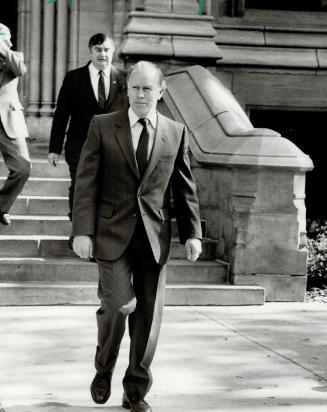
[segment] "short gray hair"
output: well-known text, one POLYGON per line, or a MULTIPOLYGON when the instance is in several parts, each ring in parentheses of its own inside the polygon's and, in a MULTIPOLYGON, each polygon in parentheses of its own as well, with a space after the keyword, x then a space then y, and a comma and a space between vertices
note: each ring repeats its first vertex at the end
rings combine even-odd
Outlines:
POLYGON ((166 88, 165 87, 165 83, 163 74, 160 68, 155 64, 149 61, 142 60, 133 65, 128 69, 127 76, 126 80, 128 81, 131 75, 131 74, 135 69, 144 67, 145 66, 152 68, 157 74, 160 87, 166 88))

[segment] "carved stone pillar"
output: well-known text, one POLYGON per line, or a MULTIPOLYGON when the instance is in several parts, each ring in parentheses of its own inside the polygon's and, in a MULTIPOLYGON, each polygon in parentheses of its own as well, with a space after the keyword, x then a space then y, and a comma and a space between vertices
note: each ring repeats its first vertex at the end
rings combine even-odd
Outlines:
POLYGON ((70 39, 69 27, 72 28, 72 24, 69 23, 69 13, 67 2, 63 1, 50 4, 40 0, 25 0, 29 2, 29 18, 24 22, 28 27, 31 34, 28 39, 29 43, 28 86, 28 91, 29 103, 27 109, 27 122, 31 138, 44 141, 48 141, 52 120, 52 115, 56 99, 64 76, 68 67, 68 39, 70 39))
POLYGON ((78 66, 78 60, 79 56, 78 52, 79 20, 79 0, 72 0, 72 4, 69 18, 70 28, 68 48, 68 70, 72 70, 78 66))
POLYGON ((53 88, 54 84, 53 80, 54 68, 54 26, 55 8, 55 4, 45 4, 43 6, 42 33, 43 33, 42 41, 41 60, 41 105, 40 112, 41 114, 50 115, 52 114, 53 92, 53 88))
POLYGON ((39 114, 40 100, 40 61, 41 39, 41 3, 38 1, 32 0, 31 4, 30 13, 30 33, 33 29, 33 43, 30 48, 29 65, 28 69, 29 77, 29 102, 27 110, 27 114, 31 116, 36 116, 39 114))
MULTIPOLYGON (((30 23, 29 25, 30 17, 30 0, 22 0, 18 2, 18 17, 17 26, 18 30, 17 37, 17 50, 24 52, 24 59, 28 69, 30 65, 30 48, 31 50, 29 38, 31 37, 30 32, 30 23)), ((28 98, 29 92, 29 73, 23 77, 19 83, 19 87, 20 97, 22 102, 24 106, 28 98)))
POLYGON ((63 1, 61 5, 62 6, 57 8, 56 31, 56 36, 55 40, 56 48, 55 46, 56 52, 55 56, 56 60, 55 63, 54 84, 55 88, 54 91, 54 98, 56 99, 58 95, 63 79, 67 71, 67 63, 68 43, 67 39, 69 38, 68 21, 68 9, 67 2, 63 1))

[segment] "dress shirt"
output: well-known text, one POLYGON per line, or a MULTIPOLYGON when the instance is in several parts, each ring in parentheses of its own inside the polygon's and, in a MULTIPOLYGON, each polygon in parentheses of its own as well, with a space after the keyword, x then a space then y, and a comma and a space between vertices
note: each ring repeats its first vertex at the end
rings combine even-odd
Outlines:
MULTIPOLYGON (((134 152, 136 152, 143 126, 138 122, 139 118, 132 109, 131 106, 128 110, 128 114, 131 130, 132 140, 133 144, 134 152)), ((148 148, 148 159, 149 159, 152 149, 154 142, 157 123, 157 114, 156 109, 150 111, 146 117, 148 120, 149 143, 148 148)))
MULTIPOLYGON (((91 62, 89 65, 89 71, 91 80, 92 88, 94 92, 96 98, 98 101, 98 90, 99 74, 99 70, 95 68, 95 67, 91 62)), ((111 66, 109 66, 105 69, 101 71, 103 71, 103 75, 105 87, 105 91, 106 99, 108 98, 110 86, 110 72, 111 66)))

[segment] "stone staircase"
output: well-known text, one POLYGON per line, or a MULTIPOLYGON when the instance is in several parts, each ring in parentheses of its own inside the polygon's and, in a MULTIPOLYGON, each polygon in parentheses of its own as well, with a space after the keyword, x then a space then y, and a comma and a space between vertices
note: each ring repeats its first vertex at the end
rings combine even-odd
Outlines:
MULTIPOLYGON (((18 305, 97 304, 97 264, 80 260, 66 245, 72 227, 67 217, 68 201, 67 197, 69 182, 67 165, 63 162, 56 168, 50 168, 47 162, 45 148, 38 148, 30 144, 30 150, 33 167, 31 176, 22 193, 11 210, 12 223, 10 227, 0 226, 0 305, 18 305)), ((216 241, 204 238, 202 258, 194 264, 187 262, 184 258, 184 249, 175 236, 172 241, 171 254, 167 274, 166 305, 243 305, 264 303, 264 289, 260 287, 235 286, 228 283, 228 263, 215 260, 216 241)), ((0 160, 0 186, 7 174, 7 170, 2 160, 0 160)), ((176 225, 173 223, 173 234, 177 235, 176 225)), ((203 227, 205 232, 205 221, 203 227)))

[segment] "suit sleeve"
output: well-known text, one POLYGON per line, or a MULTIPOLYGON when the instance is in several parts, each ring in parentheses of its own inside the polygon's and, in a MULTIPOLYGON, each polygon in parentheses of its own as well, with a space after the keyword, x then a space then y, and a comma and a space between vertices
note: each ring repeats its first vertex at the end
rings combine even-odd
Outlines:
POLYGON ((73 232, 74 236, 83 235, 93 236, 95 231, 95 226, 97 207, 99 178, 100 158, 100 146, 99 129, 96 117, 94 117, 91 121, 89 128, 88 135, 83 147, 78 165, 74 195, 73 214, 73 232))
POLYGON ((188 153, 188 136, 186 128, 184 126, 181 143, 175 163, 175 165, 171 181, 174 201, 174 206, 178 229, 181 243, 184 244, 188 238, 197 238, 202 239, 202 234, 198 199, 196 189, 196 185, 191 171, 188 153))
POLYGON ((24 75, 27 71, 27 68, 24 62, 24 56, 22 52, 18 52, 10 50, 9 49, 7 56, 5 57, 5 61, 8 69, 17 77, 24 75))
POLYGON ((66 74, 61 88, 58 96, 56 108, 54 114, 50 137, 49 148, 49 153, 55 153, 60 154, 62 151, 67 127, 71 114, 71 109, 72 105, 71 101, 72 91, 72 81, 69 75, 70 74, 66 74))

